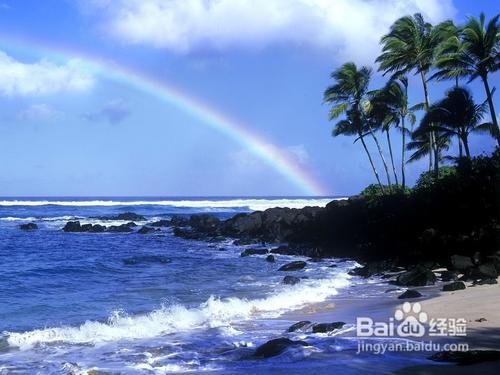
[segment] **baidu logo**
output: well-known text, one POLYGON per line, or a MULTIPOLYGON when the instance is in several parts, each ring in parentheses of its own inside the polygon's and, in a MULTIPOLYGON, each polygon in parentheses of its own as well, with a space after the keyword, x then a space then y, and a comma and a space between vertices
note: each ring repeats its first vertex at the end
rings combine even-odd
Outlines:
POLYGON ((389 322, 378 322, 368 317, 358 317, 356 324, 356 332, 358 337, 401 337, 408 338, 412 337, 417 338, 423 337, 426 333, 432 334, 432 330, 434 319, 429 319, 428 314, 423 311, 420 302, 413 303, 405 302, 401 308, 396 309, 393 317, 389 318, 389 322), (431 329, 427 332, 427 325, 431 324, 431 329))

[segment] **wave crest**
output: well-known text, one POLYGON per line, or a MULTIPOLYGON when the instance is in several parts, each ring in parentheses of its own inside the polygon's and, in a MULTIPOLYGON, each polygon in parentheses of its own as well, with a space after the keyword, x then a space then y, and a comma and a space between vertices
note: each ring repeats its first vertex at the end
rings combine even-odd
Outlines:
POLYGON ((236 298, 219 299, 212 296, 198 307, 189 309, 181 305, 165 306, 144 315, 129 316, 119 312, 114 312, 106 323, 94 321, 88 321, 78 327, 59 327, 34 330, 22 333, 14 332, 4 332, 10 346, 18 347, 22 350, 27 349, 39 344, 63 343, 76 344, 93 344, 112 341, 150 338, 181 331, 187 331, 198 328, 212 328, 228 326, 236 322, 256 317, 267 318, 279 316, 285 311, 299 308, 311 303, 318 303, 337 293, 336 289, 349 285, 349 276, 344 272, 331 279, 311 280, 304 280, 304 285, 288 286, 280 286, 281 292, 262 299, 247 300, 236 298))

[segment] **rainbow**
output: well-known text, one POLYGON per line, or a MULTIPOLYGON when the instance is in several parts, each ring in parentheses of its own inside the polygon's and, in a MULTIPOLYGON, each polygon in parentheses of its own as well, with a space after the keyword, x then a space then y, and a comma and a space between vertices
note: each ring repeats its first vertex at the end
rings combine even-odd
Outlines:
POLYGON ((63 47, 35 41, 16 38, 10 36, 0 35, 0 47, 8 47, 30 51, 64 61, 76 59, 85 67, 90 69, 93 74, 102 75, 106 78, 118 81, 168 103, 200 120, 205 124, 225 135, 258 157, 307 195, 320 196, 327 196, 327 190, 311 174, 288 157, 283 151, 263 138, 249 127, 217 110, 208 104, 167 82, 154 79, 141 72, 92 55, 86 54, 63 47))

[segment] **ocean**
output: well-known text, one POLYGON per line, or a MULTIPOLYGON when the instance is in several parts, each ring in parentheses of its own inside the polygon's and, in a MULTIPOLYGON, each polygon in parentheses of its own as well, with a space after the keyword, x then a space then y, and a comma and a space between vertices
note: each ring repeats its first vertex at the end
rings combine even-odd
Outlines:
MULTIPOLYGON (((335 258, 308 262, 305 269, 288 273, 276 271, 286 262, 308 258, 276 255, 276 263, 267 262, 264 255, 241 257, 240 253, 251 246, 236 246, 231 239, 214 243, 181 239, 174 236, 170 227, 151 234, 127 233, 67 233, 61 230, 68 220, 78 220, 83 224, 121 225, 127 221, 95 219, 132 211, 147 218, 139 226, 176 215, 209 213, 223 219, 239 213, 279 206, 284 207, 325 206, 332 198, 297 198, 0 198, 0 374, 86 374, 90 370, 124 374, 201 373, 299 373, 310 368, 319 373, 331 373, 335 369, 348 373, 377 369, 384 371, 419 363, 423 359, 398 356, 389 358, 373 355, 355 355, 355 341, 324 334, 286 333, 287 327, 299 320, 348 321, 347 312, 334 305, 342 301, 371 301, 374 306, 395 297, 384 292, 387 287, 348 275, 348 271, 357 266, 355 261, 335 258), (251 356, 257 346, 271 339, 283 336, 307 341, 311 346, 290 349, 276 357, 261 360, 251 356), (285 285, 282 281, 285 274, 302 278, 297 285, 285 285), (39 230, 23 231, 18 225, 35 222, 39 230)), ((354 329, 348 323, 345 330, 354 329)))

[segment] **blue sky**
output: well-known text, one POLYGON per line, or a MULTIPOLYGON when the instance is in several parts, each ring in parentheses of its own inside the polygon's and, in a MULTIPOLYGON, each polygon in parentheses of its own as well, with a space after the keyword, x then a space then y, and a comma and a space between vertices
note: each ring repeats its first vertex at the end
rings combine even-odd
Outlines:
MULTIPOLYGON (((327 121, 328 107, 322 104, 322 92, 330 84, 329 73, 348 60, 372 66, 379 47, 376 42, 398 16, 420 11, 434 22, 450 18, 462 23, 466 15, 477 15, 482 9, 489 19, 496 10, 491 1, 442 1, 342 0, 327 2, 316 0, 290 0, 220 1, 208 11, 203 0, 115 0, 46 0, 0 1, 0 92, 0 195, 67 195, 106 196, 129 195, 207 196, 250 195, 303 195, 300 188, 241 144, 208 126, 197 117, 136 88, 90 69, 69 53, 53 54, 51 50, 71 50, 76 55, 92 55, 137 71, 160 82, 168 82, 245 125, 275 147, 325 187, 329 194, 344 195, 357 193, 373 180, 365 155, 352 138, 330 136, 333 124, 327 121)), ((491 151, 495 143, 487 136, 473 136, 471 148, 474 154, 491 151)), ((409 181, 413 182, 426 167, 426 161, 408 165, 409 181)), ((412 101, 421 101, 420 81, 412 78, 410 83, 412 101)), ((450 83, 432 84, 431 99, 439 99, 450 83)), ((477 100, 484 100, 484 91, 479 81, 470 85, 477 100)), ((373 88, 381 86, 386 80, 378 75, 373 79, 373 88)), ((491 86, 498 86, 498 74, 491 77, 491 86)))

